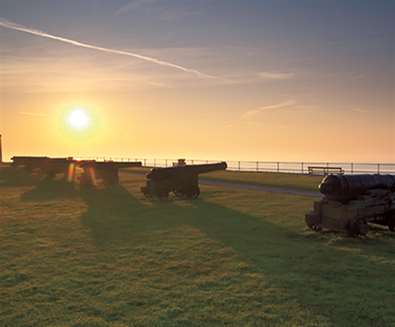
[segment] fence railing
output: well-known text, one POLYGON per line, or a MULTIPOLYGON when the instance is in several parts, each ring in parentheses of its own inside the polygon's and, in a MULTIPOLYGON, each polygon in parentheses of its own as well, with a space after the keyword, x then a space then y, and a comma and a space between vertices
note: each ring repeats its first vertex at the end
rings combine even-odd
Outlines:
MULTIPOLYGON (((228 170, 250 172, 274 172, 285 173, 308 174, 309 170, 309 167, 318 167, 341 168, 344 173, 351 174, 395 174, 395 163, 372 163, 338 162, 296 162, 274 161, 245 161, 225 160, 228 165, 228 170)), ((114 156, 110 157, 98 157, 92 156, 90 157, 79 157, 78 159, 105 161, 122 161, 126 162, 131 161, 141 161, 144 167, 171 167, 178 159, 123 157, 118 157, 114 156)), ((214 163, 222 160, 191 159, 187 159, 186 164, 193 164, 214 163)))

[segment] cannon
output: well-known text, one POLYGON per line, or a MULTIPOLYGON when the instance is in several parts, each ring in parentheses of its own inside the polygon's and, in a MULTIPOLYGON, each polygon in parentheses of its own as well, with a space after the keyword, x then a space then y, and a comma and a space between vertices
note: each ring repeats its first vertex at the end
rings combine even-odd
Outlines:
POLYGON ((226 162, 219 162, 221 163, 192 165, 185 165, 163 168, 153 168, 146 176, 147 180, 146 185, 140 189, 146 197, 156 197, 160 199, 167 199, 171 191, 179 198, 193 199, 198 197, 200 193, 199 184, 199 174, 220 170, 225 170, 227 166, 226 162))
POLYGON ((44 156, 37 157, 23 156, 14 156, 12 159, 13 163, 12 164, 13 167, 21 167, 31 172, 37 170, 45 175, 49 178, 55 178, 56 175, 61 173, 64 174, 64 179, 70 182, 74 182, 77 172, 82 170, 80 181, 80 184, 88 186, 95 186, 97 179, 101 179, 104 185, 113 185, 119 183, 119 169, 133 167, 142 167, 142 162, 123 162, 107 161, 85 160, 76 160, 71 157, 65 158, 52 158, 44 156))
POLYGON ((135 162, 126 162, 104 161, 103 162, 92 160, 86 160, 78 162, 78 166, 84 170, 81 176, 80 184, 87 186, 92 186, 96 185, 97 179, 101 179, 104 185, 106 186, 119 184, 119 169, 125 168, 136 167, 141 167, 142 163, 137 161, 135 162))
POLYGON ((311 229, 317 231, 324 229, 347 232, 351 236, 366 235, 368 232, 368 223, 373 223, 387 226, 391 231, 395 231, 395 176, 389 175, 329 175, 324 178, 319 186, 319 190, 325 196, 319 201, 314 202, 313 209, 305 215, 305 219, 307 226, 311 229))
POLYGON ((43 163, 49 159, 48 157, 42 156, 14 156, 11 158, 12 162, 12 167, 20 167, 24 168, 29 171, 31 171, 40 167, 43 163))
POLYGON ((55 178, 56 174, 61 173, 67 176, 68 172, 69 166, 73 161, 73 158, 51 158, 43 156, 15 156, 10 159, 13 161, 12 166, 15 167, 21 167, 25 169, 29 172, 34 172, 32 171, 38 170, 49 178, 55 178))

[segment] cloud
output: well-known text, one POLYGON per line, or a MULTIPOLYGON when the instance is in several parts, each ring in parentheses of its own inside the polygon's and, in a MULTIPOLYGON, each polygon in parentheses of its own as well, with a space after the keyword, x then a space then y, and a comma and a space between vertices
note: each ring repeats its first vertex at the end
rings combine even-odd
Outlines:
POLYGON ((288 80, 293 78, 294 76, 294 74, 293 73, 285 72, 260 72, 257 74, 260 79, 269 80, 288 80))
POLYGON ((296 76, 294 73, 287 72, 278 73, 280 72, 257 72, 259 73, 254 72, 247 75, 236 75, 219 78, 218 76, 217 81, 221 81, 222 84, 227 85, 249 84, 256 83, 265 82, 269 82, 284 81, 292 79, 296 76))
POLYGON ((115 15, 125 14, 126 13, 134 10, 143 5, 150 4, 157 2, 159 1, 157 0, 135 0, 127 3, 120 7, 115 13, 115 15))
POLYGON ((289 100, 275 104, 267 105, 251 110, 245 112, 242 116, 244 119, 253 117, 259 114, 260 113, 271 110, 276 110, 293 107, 296 103, 294 100, 289 100))
POLYGON ((48 114, 43 113, 27 112, 19 112, 19 115, 27 116, 36 117, 48 117, 48 114))
POLYGON ((351 108, 351 111, 359 113, 368 113, 369 111, 370 110, 359 108, 351 108))
POLYGON ((217 77, 210 75, 206 74, 194 69, 186 67, 159 59, 139 54, 132 52, 98 46, 74 40, 51 34, 38 30, 34 29, 0 18, 0 27, 18 31, 45 38, 51 39, 79 47, 86 48, 98 51, 120 55, 132 57, 145 61, 158 65, 167 67, 193 74, 198 77, 201 78, 215 79, 217 77))

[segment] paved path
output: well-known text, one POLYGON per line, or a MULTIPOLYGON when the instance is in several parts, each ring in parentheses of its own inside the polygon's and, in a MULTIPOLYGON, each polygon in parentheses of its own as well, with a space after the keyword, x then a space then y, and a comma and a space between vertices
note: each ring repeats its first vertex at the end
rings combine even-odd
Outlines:
POLYGON ((211 179, 200 177, 199 180, 200 184, 205 185, 214 185, 227 187, 232 188, 267 192, 276 193, 296 195, 314 197, 321 197, 322 195, 317 191, 312 191, 286 187, 280 187, 261 185, 245 183, 229 181, 211 179))

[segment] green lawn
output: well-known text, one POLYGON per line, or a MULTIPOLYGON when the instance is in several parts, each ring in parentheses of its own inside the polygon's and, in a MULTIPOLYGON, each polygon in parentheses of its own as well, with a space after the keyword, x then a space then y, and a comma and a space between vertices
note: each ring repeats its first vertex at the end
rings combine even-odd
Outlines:
POLYGON ((195 201, 148 202, 139 192, 144 176, 122 174, 122 186, 106 190, 77 190, 58 181, 46 182, 10 173, 8 168, 0 171, 0 326, 304 326, 395 326, 395 286, 395 235, 380 229, 372 230, 368 239, 350 239, 338 234, 318 234, 305 229, 303 217, 313 202, 310 198, 207 186, 202 188, 202 197, 195 201))

